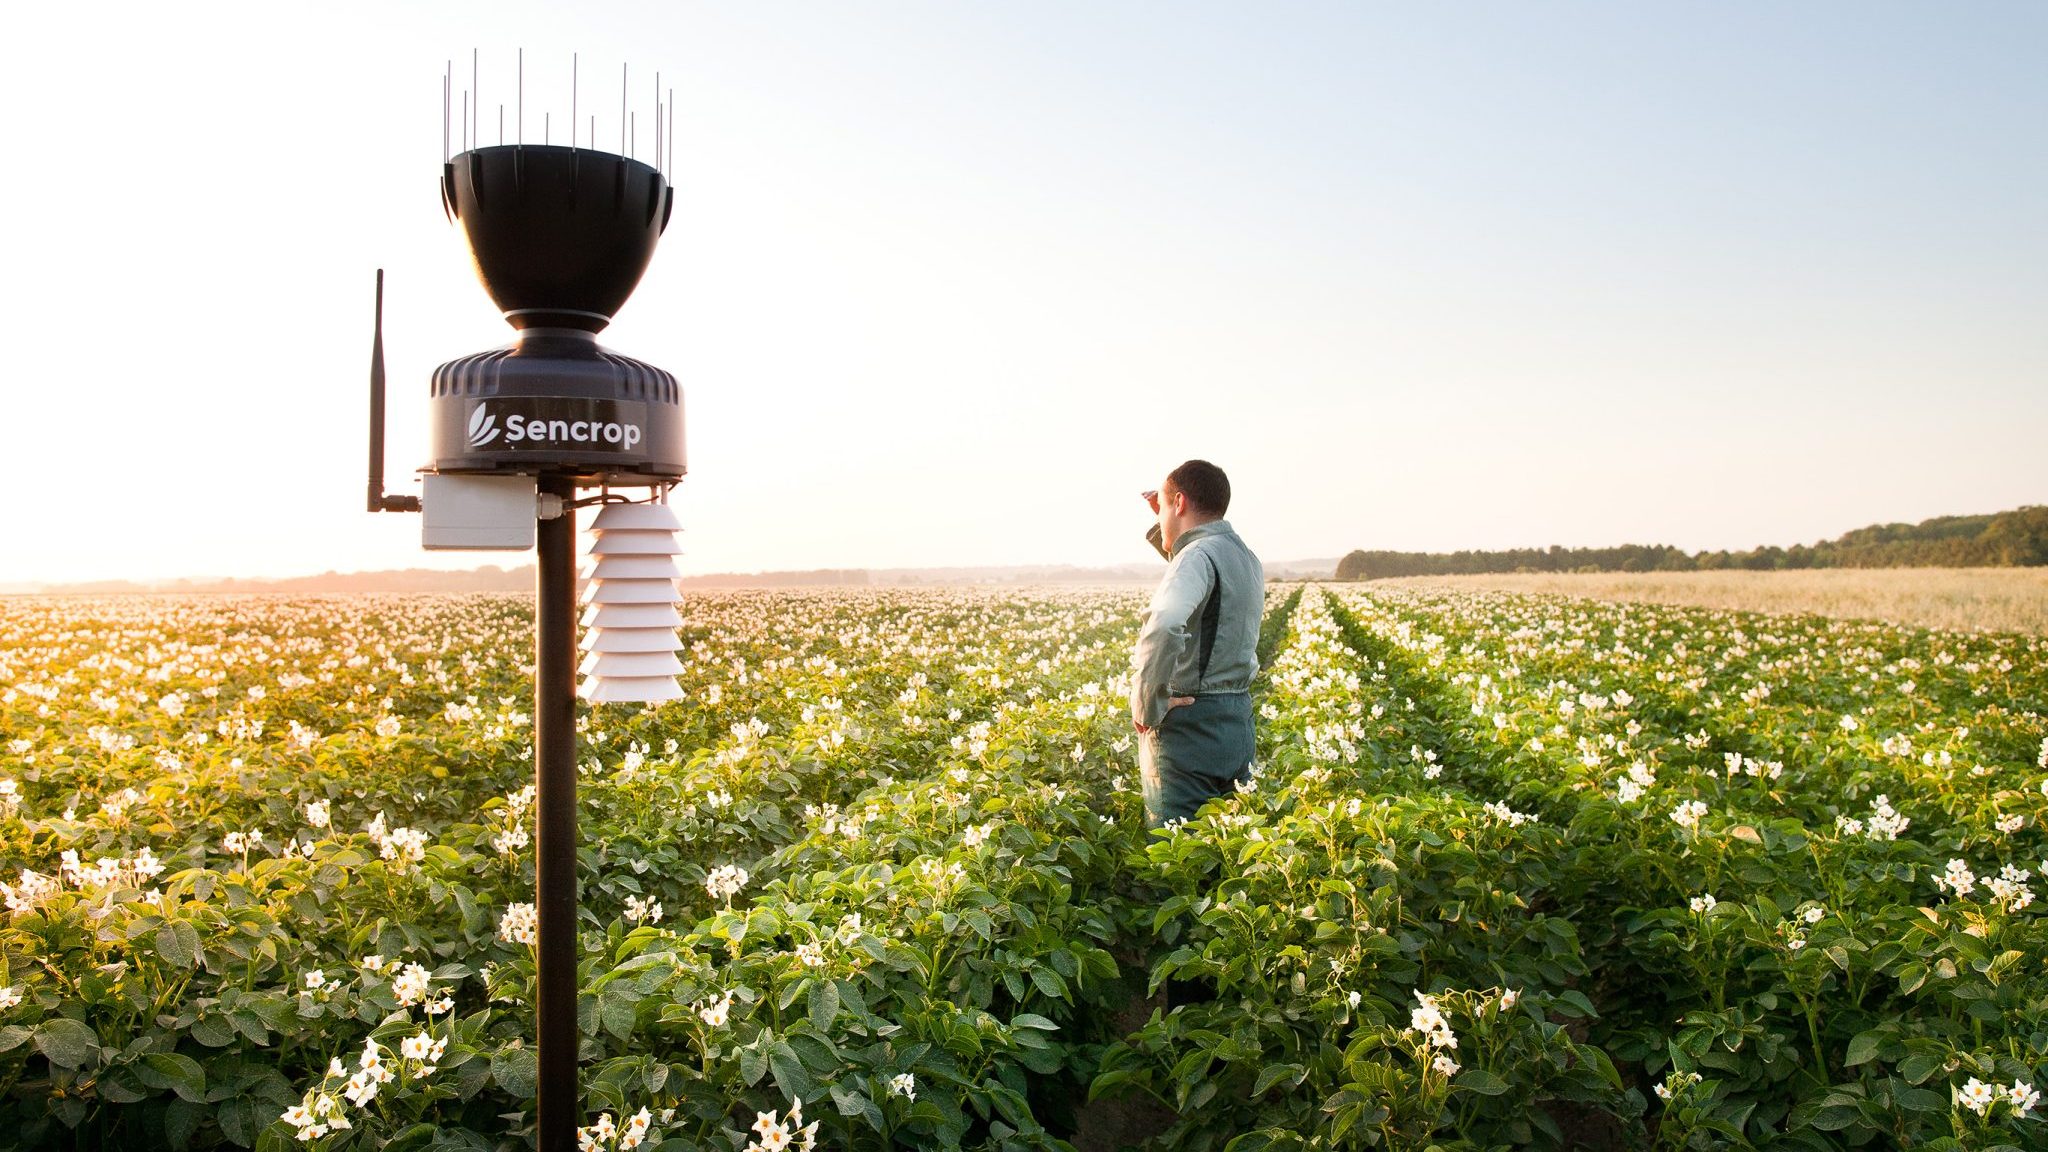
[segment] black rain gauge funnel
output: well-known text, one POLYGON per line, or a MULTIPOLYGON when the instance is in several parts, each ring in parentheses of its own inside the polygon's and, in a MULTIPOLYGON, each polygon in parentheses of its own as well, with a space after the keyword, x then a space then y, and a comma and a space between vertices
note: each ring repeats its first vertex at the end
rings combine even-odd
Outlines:
MULTIPOLYGON (((480 108, 464 93, 461 153, 448 156, 453 68, 444 79, 442 210, 462 230, 483 287, 518 334, 512 345, 454 360, 435 369, 430 388, 430 456, 422 497, 383 493, 382 271, 371 377, 370 511, 423 511, 427 548, 537 549, 535 709, 537 973, 537 1136, 542 1152, 574 1152, 582 1104, 578 1088, 575 696, 577 668, 576 508, 602 502, 590 589, 592 640, 584 692, 594 700, 656 701, 675 697, 674 516, 664 497, 686 472, 682 394, 672 373, 599 346, 596 338, 635 290, 673 211, 674 193, 660 166, 675 119, 656 80, 655 164, 582 146, 516 143, 473 147, 480 108), (609 488, 651 488, 648 503, 622 504, 609 488), (576 491, 590 486, 608 490, 579 502, 576 491)), ((627 152, 629 116, 621 94, 621 153, 627 152)))
POLYGON ((638 284, 673 209, 673 192, 657 168, 625 157, 560 146, 503 145, 466 151, 443 166, 443 208, 464 231, 478 278, 519 336, 514 345, 453 360, 434 371, 431 393, 431 466, 439 473, 532 473, 550 471, 613 485, 661 485, 685 474, 683 399, 673 374, 599 346, 596 339, 638 284))

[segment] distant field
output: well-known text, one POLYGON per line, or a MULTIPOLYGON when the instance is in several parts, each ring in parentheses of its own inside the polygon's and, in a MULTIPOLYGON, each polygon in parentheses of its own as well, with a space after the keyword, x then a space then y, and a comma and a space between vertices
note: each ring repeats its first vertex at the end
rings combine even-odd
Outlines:
POLYGON ((1874 619, 1943 629, 2048 634, 2048 568, 1909 569, 1835 569, 1763 572, 1731 571, 1633 574, 1513 574, 1408 578, 1373 582, 1372 586, 1396 585, 1482 588, 1568 595, 1607 600, 1663 603, 1773 613, 1813 613, 1836 617, 1874 619))

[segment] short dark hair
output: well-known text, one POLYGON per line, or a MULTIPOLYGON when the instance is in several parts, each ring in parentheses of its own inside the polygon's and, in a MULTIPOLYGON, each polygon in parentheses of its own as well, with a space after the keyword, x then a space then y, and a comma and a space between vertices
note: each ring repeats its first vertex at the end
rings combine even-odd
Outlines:
POLYGON ((1230 484, 1222 468, 1203 460, 1189 460, 1170 472, 1166 478, 1173 487, 1185 495, 1191 506, 1206 515, 1221 517, 1227 512, 1231 497, 1230 484))

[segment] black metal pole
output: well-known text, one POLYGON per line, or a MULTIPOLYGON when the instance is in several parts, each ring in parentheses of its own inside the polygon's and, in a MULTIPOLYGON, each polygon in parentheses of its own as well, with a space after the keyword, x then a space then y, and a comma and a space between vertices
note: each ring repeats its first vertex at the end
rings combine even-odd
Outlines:
POLYGON ((576 635, 575 510, 567 505, 574 495, 574 482, 567 476, 542 476, 538 491, 563 497, 562 515, 537 522, 537 664, 534 709, 537 789, 536 900, 538 918, 537 1029, 537 1125, 539 1152, 575 1152, 575 1131, 581 1110, 578 1082, 578 994, 575 715, 576 635))

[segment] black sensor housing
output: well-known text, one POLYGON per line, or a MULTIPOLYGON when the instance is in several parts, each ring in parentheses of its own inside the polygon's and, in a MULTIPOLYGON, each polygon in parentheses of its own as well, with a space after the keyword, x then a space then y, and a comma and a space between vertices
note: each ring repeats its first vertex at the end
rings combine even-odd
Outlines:
POLYGON ((430 470, 447 473, 568 474, 587 484, 660 485, 679 479, 686 471, 682 393, 672 373, 600 346, 595 339, 638 285, 673 209, 673 191, 657 168, 624 156, 559 146, 504 145, 463 152, 443 166, 443 209, 464 231, 479 280, 519 336, 513 345, 460 358, 435 369, 430 394, 430 470))

